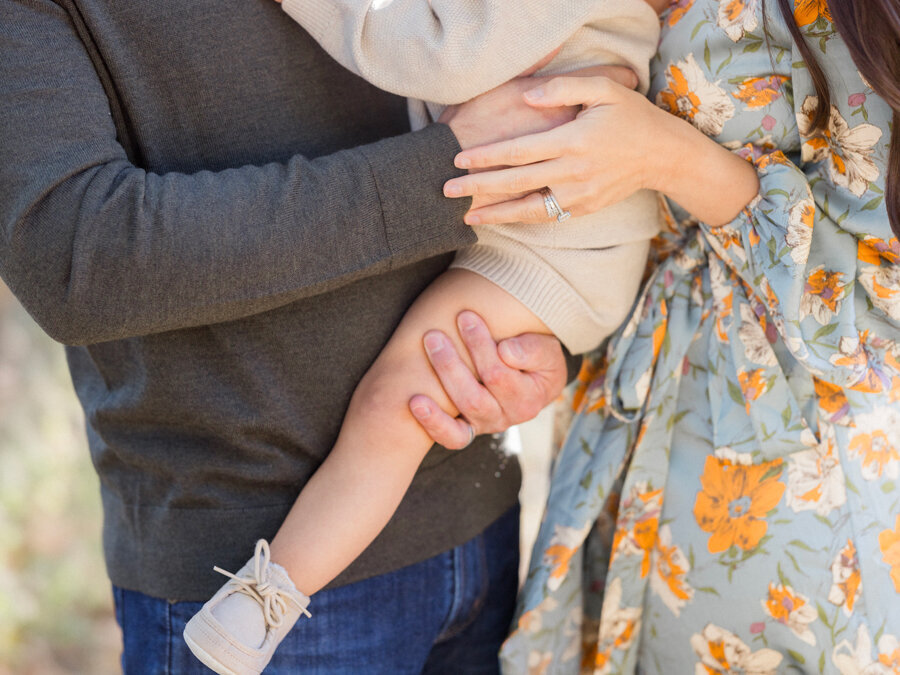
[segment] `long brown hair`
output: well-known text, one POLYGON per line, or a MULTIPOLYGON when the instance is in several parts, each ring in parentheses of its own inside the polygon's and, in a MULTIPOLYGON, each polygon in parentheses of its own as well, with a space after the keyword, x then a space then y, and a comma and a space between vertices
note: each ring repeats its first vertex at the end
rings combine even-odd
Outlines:
MULTIPOLYGON (((900 117, 900 0, 828 0, 828 6, 834 24, 849 49, 852 59, 863 77, 873 90, 889 104, 893 111, 893 133, 898 133, 900 117)), ((806 64, 818 97, 818 105, 813 120, 813 127, 824 130, 831 116, 831 92, 827 78, 796 22, 788 0, 778 0, 779 9, 806 64)), ((891 227, 896 236, 900 237, 900 156, 900 144, 892 138, 890 142, 885 200, 891 227)))

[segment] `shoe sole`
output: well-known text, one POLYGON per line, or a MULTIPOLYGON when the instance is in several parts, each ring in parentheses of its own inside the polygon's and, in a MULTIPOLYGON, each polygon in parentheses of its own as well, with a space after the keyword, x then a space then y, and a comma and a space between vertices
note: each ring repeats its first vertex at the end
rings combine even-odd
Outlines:
POLYGON ((233 671, 222 664, 203 649, 187 635, 182 635, 185 642, 196 658, 209 668, 220 675, 239 675, 233 671))

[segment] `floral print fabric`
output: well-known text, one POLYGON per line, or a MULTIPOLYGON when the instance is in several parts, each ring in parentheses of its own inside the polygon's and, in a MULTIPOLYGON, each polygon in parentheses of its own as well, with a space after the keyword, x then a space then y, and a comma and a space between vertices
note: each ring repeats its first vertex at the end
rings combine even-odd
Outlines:
POLYGON ((663 33, 651 95, 656 104, 687 121, 757 166, 761 186, 758 197, 731 223, 713 228, 676 213, 658 244, 654 268, 631 317, 602 354, 593 355, 579 379, 574 421, 556 463, 548 506, 521 597, 516 625, 501 654, 506 673, 817 673, 900 674, 900 247, 889 226, 883 196, 891 111, 863 81, 831 23, 825 0, 795 0, 795 18, 819 56, 832 88, 833 107, 825 130, 812 130, 815 90, 774 2, 766 0, 676 0, 662 17, 663 33))

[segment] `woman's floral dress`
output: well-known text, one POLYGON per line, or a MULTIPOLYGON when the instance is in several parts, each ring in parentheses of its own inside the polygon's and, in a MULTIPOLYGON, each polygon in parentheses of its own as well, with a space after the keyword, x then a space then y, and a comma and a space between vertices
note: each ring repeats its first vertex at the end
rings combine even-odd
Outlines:
POLYGON ((517 623, 501 654, 506 673, 809 673, 900 674, 900 245, 891 232, 883 199, 891 109, 864 83, 831 23, 825 0, 796 0, 795 15, 833 87, 831 117, 825 132, 811 132, 816 99, 809 75, 773 0, 676 0, 662 18, 664 29, 652 87, 655 102, 756 164, 761 186, 759 196, 732 222, 717 228, 683 219, 662 237, 662 254, 629 322, 615 335, 604 358, 596 358, 582 375, 574 422, 557 462, 547 510, 520 603, 517 623))

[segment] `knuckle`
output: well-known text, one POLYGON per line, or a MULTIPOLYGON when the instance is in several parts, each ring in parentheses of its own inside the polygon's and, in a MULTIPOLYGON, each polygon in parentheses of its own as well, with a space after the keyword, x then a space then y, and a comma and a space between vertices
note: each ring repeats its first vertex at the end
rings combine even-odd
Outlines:
POLYGON ((588 182, 593 176, 592 166, 584 162, 579 162, 573 167, 571 176, 574 181, 580 183, 588 182))
POLYGON ((510 178, 509 183, 510 192, 521 192, 525 191, 527 184, 526 176, 516 171, 510 178))
POLYGON ((507 163, 515 165, 520 164, 525 161, 525 149, 520 141, 516 140, 510 143, 507 149, 506 158, 507 163))
POLYGON ((498 387, 504 385, 507 380, 507 369, 506 369, 499 365, 492 365, 484 370, 481 374, 482 381, 489 389, 498 387))

